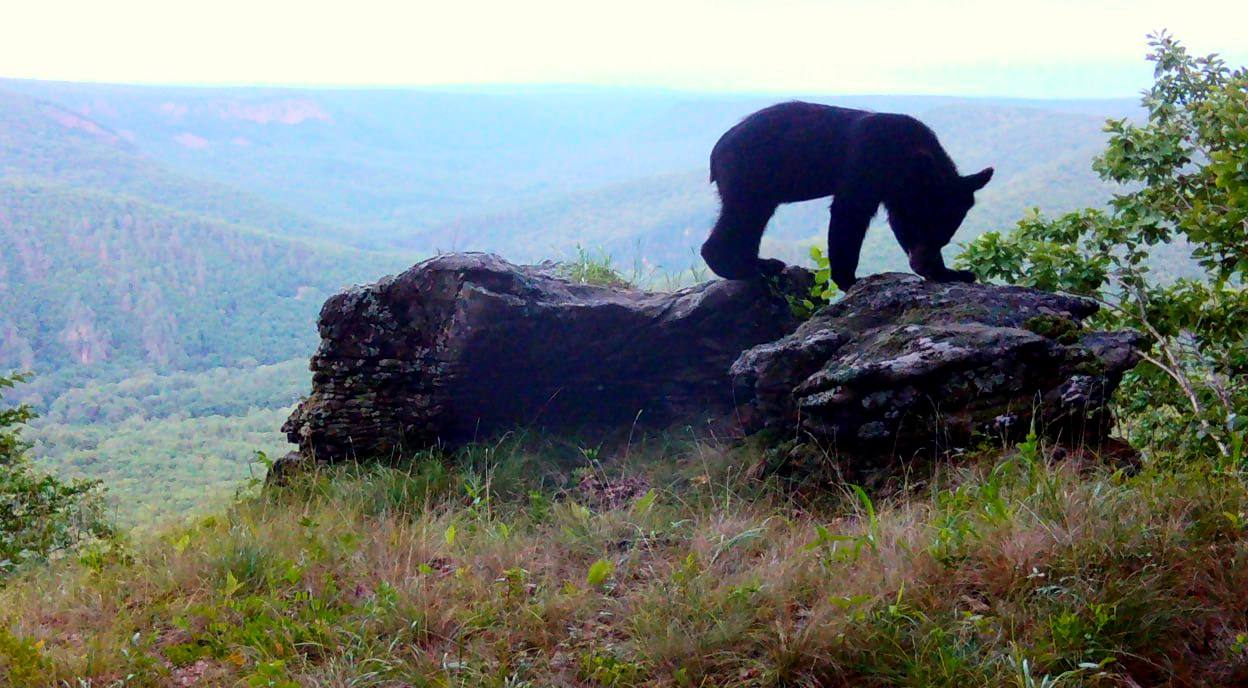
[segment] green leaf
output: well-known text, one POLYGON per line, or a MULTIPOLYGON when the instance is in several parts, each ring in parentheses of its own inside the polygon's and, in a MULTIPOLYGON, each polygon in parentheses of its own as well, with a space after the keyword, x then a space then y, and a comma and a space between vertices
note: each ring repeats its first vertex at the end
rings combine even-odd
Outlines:
POLYGON ((636 515, 647 514, 653 506, 657 498, 657 494, 652 488, 636 500, 631 509, 631 512, 636 515))
POLYGON ((227 571, 227 574, 225 584, 222 590, 222 594, 227 598, 231 598, 241 587, 241 583, 237 579, 231 571, 227 571))
POLYGON ((600 587, 614 574, 615 566, 612 562, 604 559, 599 559, 592 564, 589 569, 586 580, 587 584, 591 587, 600 587))
POLYGON ((850 596, 831 596, 828 602, 841 609, 847 609, 861 605, 871 600, 870 595, 861 594, 850 596))

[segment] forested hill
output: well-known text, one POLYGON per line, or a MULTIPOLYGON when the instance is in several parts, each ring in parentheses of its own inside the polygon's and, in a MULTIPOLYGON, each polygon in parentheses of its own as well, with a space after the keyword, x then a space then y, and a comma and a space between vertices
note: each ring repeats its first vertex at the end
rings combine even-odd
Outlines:
POLYGON ((349 283, 366 280, 406 262, 312 237, 334 234, 325 227, 246 192, 179 173, 141 151, 125 134, 56 104, 0 91, 0 369, 21 368, 46 376, 67 367, 152 367, 169 370, 271 362, 306 354, 316 339, 310 324, 323 297, 349 283))
POLYGON ((313 237, 327 234, 327 225, 234 186, 182 173, 159 161, 133 142, 135 134, 127 129, 115 130, 83 113, 71 110, 53 102, 31 98, 5 89, 5 82, 0 81, 0 178, 38 178, 64 185, 123 194, 154 203, 287 234, 313 237))
POLYGON ((340 243, 346 234, 240 189, 175 170, 132 143, 129 135, 52 103, 0 92, 0 370, 33 370, 35 379, 16 390, 18 399, 29 402, 44 416, 27 433, 37 461, 60 474, 105 479, 124 524, 152 523, 158 516, 187 512, 246 477, 256 450, 282 451, 284 440, 277 431, 284 411, 307 386, 306 360, 316 345, 315 316, 327 295, 409 265, 417 257, 400 251, 373 253, 340 243))
POLYGON ((112 194, 32 181, 0 183, 0 323, 0 367, 46 371, 69 365, 136 364, 175 369, 276 361, 306 354, 315 343, 314 318, 321 303, 331 292, 399 262, 341 247, 298 241, 112 194))

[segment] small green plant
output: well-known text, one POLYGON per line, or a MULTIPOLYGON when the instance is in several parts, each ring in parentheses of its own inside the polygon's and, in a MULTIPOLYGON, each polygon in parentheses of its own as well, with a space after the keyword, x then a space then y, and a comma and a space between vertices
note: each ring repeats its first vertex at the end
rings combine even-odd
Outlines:
POLYGON ((1248 654, 1248 633, 1237 633, 1230 649, 1230 653, 1233 655, 1239 655, 1248 654))
POLYGON ((597 255, 593 255, 578 244, 576 257, 570 261, 565 262, 560 265, 560 274, 565 278, 577 284, 583 284, 614 287, 626 287, 631 286, 631 282, 622 276, 613 264, 613 260, 609 254, 599 251, 597 255))
POLYGON ((530 575, 529 571, 520 567, 513 567, 503 571, 497 582, 504 586, 506 598, 510 601, 517 601, 526 598, 528 589, 528 582, 530 575))
POLYGON ((1014 672, 1012 683, 1015 688, 1061 688, 1065 686, 1082 685, 1077 681, 1093 676, 1106 677, 1107 673, 1102 670, 1113 661, 1108 660, 1099 664, 1086 662, 1079 664, 1076 668, 1054 675, 1047 674, 1037 675, 1035 667, 1029 659, 1014 655, 1009 658, 1009 663, 1014 672))
POLYGON ((857 485, 848 485, 865 521, 865 532, 858 535, 833 534, 828 527, 822 524, 815 524, 816 539, 803 547, 809 551, 818 551, 827 562, 851 562, 859 558, 865 550, 873 550, 877 547, 879 528, 879 520, 874 504, 864 489, 857 485))
POLYGON ((251 675, 247 677, 247 687, 252 688, 298 688, 299 684, 291 680, 287 676, 284 661, 280 660, 259 663, 251 675))
POLYGON ((1097 648, 1106 629, 1112 626, 1116 620, 1116 610, 1110 605, 1095 602, 1084 609, 1072 609, 1058 613, 1050 620, 1050 632, 1054 646, 1068 654, 1084 659, 1091 655, 1101 654, 1097 648))
POLYGON ((528 499, 527 508, 529 520, 536 524, 544 523, 550 519, 552 508, 552 503, 548 496, 540 490, 530 490, 528 493, 528 499))
POLYGON ((586 653, 581 656, 579 663, 579 674, 581 679, 589 681, 598 686, 605 688, 628 688, 641 685, 646 673, 642 666, 636 663, 622 660, 611 654, 600 653, 596 651, 586 653))
POLYGON ((592 588, 597 588, 602 587, 615 572, 615 565, 611 562, 605 559, 598 559, 590 567, 588 571, 586 581, 588 586, 592 588))
POLYGON ((630 512, 635 516, 643 516, 649 513, 654 506, 658 496, 654 489, 649 489, 633 503, 630 512))
POLYGON ((725 599, 728 604, 744 608, 749 607, 753 602, 755 598, 762 590, 762 584, 756 579, 744 584, 731 587, 725 599))
POLYGON ((41 680, 48 670, 50 663, 42 654, 42 643, 16 637, 4 628, 0 626, 0 679, 7 679, 4 685, 21 686, 29 686, 42 685, 41 680))
POLYGON ((874 504, 864 489, 858 485, 849 485, 860 506, 863 514, 866 518, 867 526, 867 530, 864 536, 866 543, 873 548, 875 548, 878 536, 879 526, 879 521, 874 504))
POLYGON ((785 295, 791 310, 795 316, 804 320, 809 318, 818 310, 832 301, 839 292, 838 288, 831 278, 829 257, 817 246, 812 246, 809 253, 815 267, 814 281, 807 295, 803 296, 785 295))

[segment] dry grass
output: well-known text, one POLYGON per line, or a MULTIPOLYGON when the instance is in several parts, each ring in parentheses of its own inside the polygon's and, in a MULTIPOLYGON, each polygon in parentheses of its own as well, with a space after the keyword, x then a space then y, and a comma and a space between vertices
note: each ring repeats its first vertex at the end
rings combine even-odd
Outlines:
POLYGON ((275 495, 242 498, 228 513, 169 531, 124 553, 100 553, 16 580, 0 593, 0 670, 10 685, 487 686, 1051 686, 1241 685, 1248 681, 1248 566, 1248 490, 1239 476, 1204 470, 1148 472, 1132 477, 1047 461, 1035 447, 938 471, 932 480, 883 498, 845 487, 814 503, 732 474, 748 457, 697 446, 652 450, 647 468, 596 470, 597 489, 630 475, 628 499, 598 500, 602 490, 578 489, 569 457, 500 445, 450 463, 423 456, 407 467, 347 470, 313 479, 275 495))

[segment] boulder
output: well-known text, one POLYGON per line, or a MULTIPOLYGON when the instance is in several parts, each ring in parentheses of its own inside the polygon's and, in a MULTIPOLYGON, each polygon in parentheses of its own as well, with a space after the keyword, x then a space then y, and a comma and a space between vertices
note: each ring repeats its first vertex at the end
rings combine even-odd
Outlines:
MULTIPOLYGON (((623 285, 603 286, 576 284, 562 277, 558 265, 518 266, 488 254, 449 254, 427 260, 396 276, 334 295, 323 306, 318 324, 322 342, 311 362, 313 390, 282 427, 304 460, 324 463, 385 457, 401 450, 460 443, 532 426, 571 433, 589 426, 656 427, 728 416, 736 404, 728 368, 745 349, 781 338, 799 325, 777 288, 760 282, 715 281, 668 293, 651 293, 623 285)), ((809 291, 810 273, 792 268, 780 278, 784 290, 809 291)))
POLYGON ((776 283, 715 281, 668 293, 651 293, 623 285, 581 285, 564 278, 557 264, 520 266, 488 254, 450 254, 424 261, 403 273, 330 297, 320 314, 321 345, 311 362, 313 389, 282 427, 300 450, 280 467, 384 458, 405 450, 454 445, 531 427, 561 433, 630 433, 636 429, 690 425, 738 435, 767 428, 869 466, 965 446, 982 436, 1020 437, 1031 428, 1079 444, 1103 442, 1113 420, 1107 403, 1125 372, 1137 363, 1144 338, 1133 332, 1092 332, 1083 324, 1098 308, 1091 300, 1014 287, 930 282, 909 274, 883 274, 861 280, 843 298, 802 323, 792 313, 785 296, 809 293, 811 273, 790 267, 776 283))
POLYGON ((740 399, 747 399, 766 426, 815 441, 837 455, 907 458, 918 452, 965 447, 977 436, 1020 436, 1032 429, 1078 444, 1105 440, 1112 418, 1107 403, 1125 372, 1137 363, 1144 340, 1135 332, 1091 332, 1082 325, 1098 308, 1091 300, 1017 287, 930 282, 913 275, 891 273, 861 279, 841 300, 821 310, 790 335, 748 350, 731 366, 740 399))

